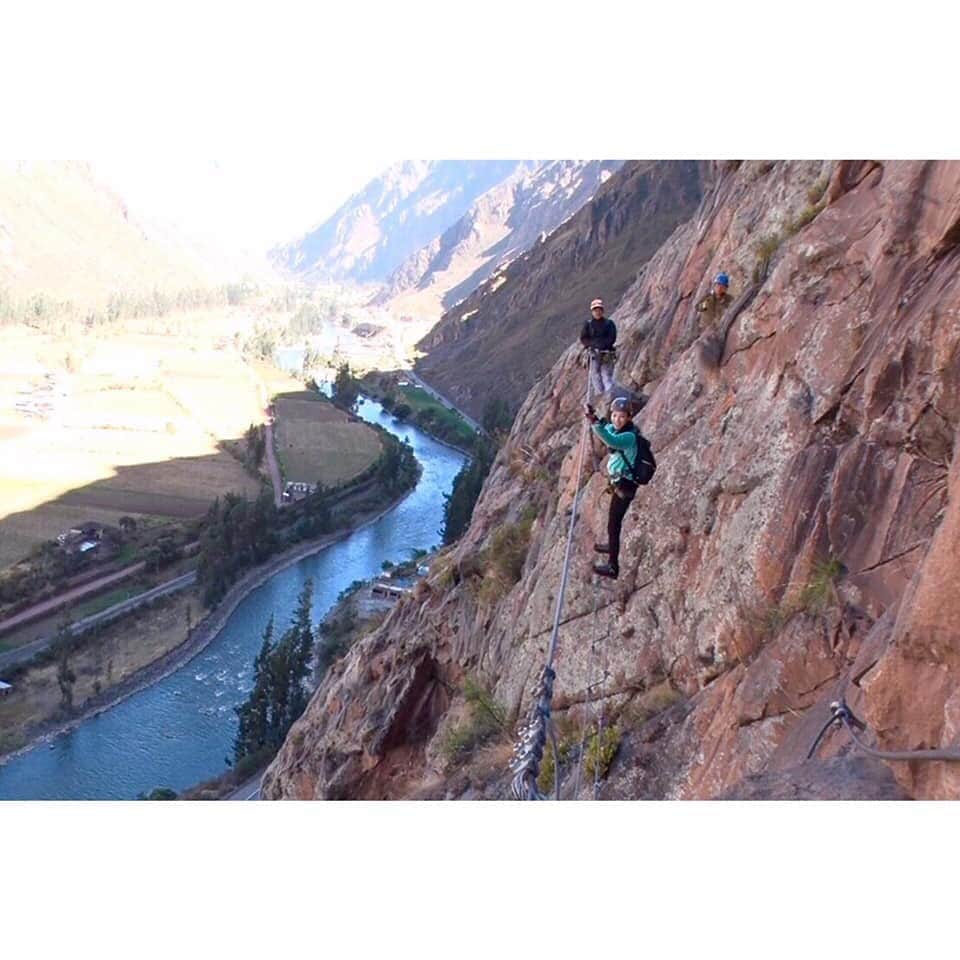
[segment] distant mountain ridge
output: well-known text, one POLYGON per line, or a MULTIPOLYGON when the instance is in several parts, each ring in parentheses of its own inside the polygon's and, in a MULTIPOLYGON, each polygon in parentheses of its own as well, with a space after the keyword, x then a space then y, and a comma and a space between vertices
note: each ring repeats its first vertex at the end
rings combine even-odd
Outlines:
POLYGON ((426 355, 417 360, 415 369, 427 382, 479 420, 488 399, 495 395, 516 410, 532 386, 576 338, 580 323, 589 316, 589 301, 595 296, 603 297, 611 314, 648 259, 679 225, 692 216, 704 193, 705 166, 694 161, 633 161, 628 161, 600 187, 595 196, 549 236, 495 274, 447 313, 417 346, 426 355))
POLYGON ((443 233, 407 258, 391 275, 376 302, 388 304, 394 313, 439 318, 443 312, 467 296, 496 270, 526 251, 580 209, 622 164, 621 160, 550 160, 541 162, 531 161, 519 165, 513 174, 480 196, 465 214, 443 233))
POLYGON ((408 257, 440 235, 463 215, 480 195, 513 174, 520 165, 518 160, 409 160, 394 165, 343 204, 333 215, 296 240, 272 249, 269 256, 275 267, 290 275, 307 281, 348 280, 360 283, 384 281, 408 257))

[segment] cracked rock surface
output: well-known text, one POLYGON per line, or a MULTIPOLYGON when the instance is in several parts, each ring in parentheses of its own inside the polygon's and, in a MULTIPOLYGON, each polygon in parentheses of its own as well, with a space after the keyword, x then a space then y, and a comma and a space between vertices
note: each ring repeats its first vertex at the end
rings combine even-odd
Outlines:
MULTIPOLYGON (((660 469, 626 515, 620 581, 594 590, 588 572, 593 541, 603 539, 607 505, 599 472, 586 479, 558 655, 555 704, 558 730, 578 730, 591 705, 617 730, 617 751, 600 791, 603 798, 836 797, 960 798, 960 764, 866 762, 854 755, 843 732, 831 731, 811 765, 805 754, 839 695, 868 723, 870 743, 897 749, 960 745, 960 162, 821 162, 718 164, 698 212, 666 241, 615 309, 620 338, 617 379, 651 396, 637 422, 652 443, 660 469), (731 274, 733 296, 755 287, 729 326, 716 367, 702 369, 695 304, 720 268, 731 274)), ((507 743, 489 742, 465 761, 452 762, 444 746, 470 713, 462 693, 465 677, 475 678, 515 719, 529 709, 529 691, 543 662, 560 575, 573 487, 584 377, 572 346, 532 389, 492 470, 465 537, 435 560, 428 578, 330 671, 264 778, 264 797, 503 796, 507 743), (498 532, 521 522, 525 507, 536 510, 517 582, 492 582, 489 547, 498 532)), ((574 340, 576 322, 556 334, 574 340)))

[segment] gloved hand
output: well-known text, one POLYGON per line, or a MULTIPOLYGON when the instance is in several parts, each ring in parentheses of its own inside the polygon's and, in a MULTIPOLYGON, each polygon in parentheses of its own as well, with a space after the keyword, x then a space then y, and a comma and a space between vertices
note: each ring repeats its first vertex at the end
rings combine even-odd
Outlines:
POLYGON ((597 422, 598 418, 595 412, 594 408, 591 404, 585 403, 583 406, 584 414, 587 420, 593 423, 597 422))

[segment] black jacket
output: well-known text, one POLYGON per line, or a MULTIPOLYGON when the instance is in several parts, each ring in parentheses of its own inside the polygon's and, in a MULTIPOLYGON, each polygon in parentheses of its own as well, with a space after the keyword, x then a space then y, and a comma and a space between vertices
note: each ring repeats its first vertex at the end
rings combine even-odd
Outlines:
POLYGON ((587 349, 610 350, 614 347, 617 337, 617 331, 614 322, 608 318, 604 318, 598 322, 592 318, 584 324, 580 336, 580 342, 587 349))

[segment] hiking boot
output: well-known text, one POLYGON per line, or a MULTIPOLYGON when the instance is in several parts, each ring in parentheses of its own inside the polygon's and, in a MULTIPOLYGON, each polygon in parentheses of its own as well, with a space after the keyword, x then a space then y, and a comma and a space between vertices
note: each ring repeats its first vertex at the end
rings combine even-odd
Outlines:
POLYGON ((608 563, 600 565, 594 565, 593 569, 596 574, 613 579, 617 579, 619 571, 608 563))
POLYGON ((609 554, 609 546, 606 544, 598 544, 600 543, 594 545, 594 551, 601 554, 609 554))

